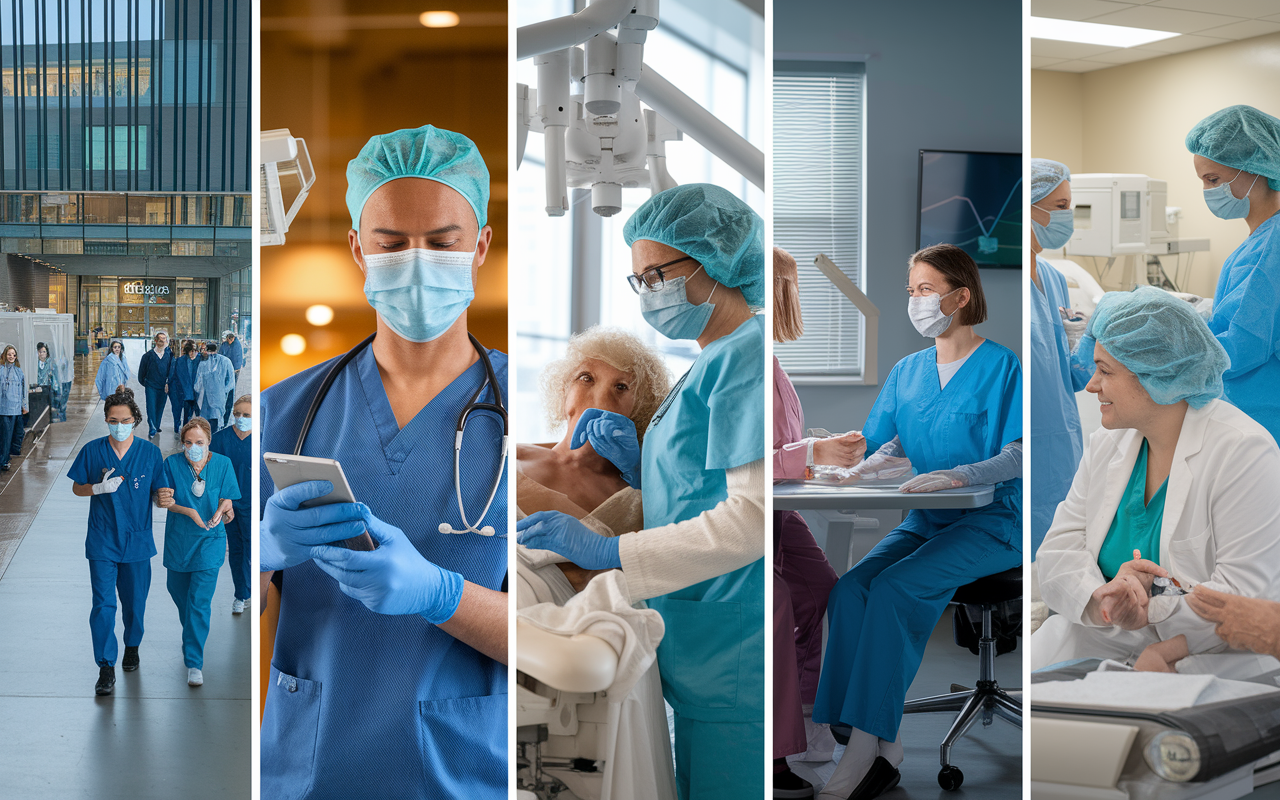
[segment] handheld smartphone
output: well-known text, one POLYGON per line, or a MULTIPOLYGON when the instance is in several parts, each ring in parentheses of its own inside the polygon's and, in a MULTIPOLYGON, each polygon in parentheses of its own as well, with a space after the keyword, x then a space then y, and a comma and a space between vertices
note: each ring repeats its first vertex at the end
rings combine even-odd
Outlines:
MULTIPOLYGON (((298 483, 320 480, 329 481, 333 487, 330 493, 303 503, 304 508, 336 503, 354 503, 356 500, 338 460, 277 453, 264 453, 263 457, 277 491, 298 483)), ((358 536, 331 543, 332 545, 358 551, 372 551, 377 547, 366 530, 358 536)))

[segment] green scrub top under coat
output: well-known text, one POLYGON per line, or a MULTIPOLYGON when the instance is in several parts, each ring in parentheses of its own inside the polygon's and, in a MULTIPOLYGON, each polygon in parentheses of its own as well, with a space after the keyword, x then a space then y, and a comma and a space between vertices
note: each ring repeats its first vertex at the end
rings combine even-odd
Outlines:
POLYGON ((1123 564, 1132 560, 1134 550, 1138 550, 1143 558, 1159 564, 1161 527, 1168 479, 1163 482, 1149 503, 1145 502, 1145 491, 1148 466, 1148 442, 1144 439, 1124 493, 1098 556, 1098 566, 1108 582, 1114 578, 1123 564))
MULTIPOLYGON (((208 521, 216 514, 217 507, 223 499, 237 500, 241 497, 231 460, 219 454, 210 452, 208 461, 200 475, 206 481, 202 497, 195 497, 192 491, 194 472, 182 451, 168 457, 164 464, 166 476, 174 488, 174 500, 177 505, 195 509, 203 520, 208 521)), ((166 520, 163 565, 171 571, 192 572, 220 567, 225 557, 227 547, 225 524, 221 521, 213 529, 203 530, 189 517, 169 510, 166 520)))

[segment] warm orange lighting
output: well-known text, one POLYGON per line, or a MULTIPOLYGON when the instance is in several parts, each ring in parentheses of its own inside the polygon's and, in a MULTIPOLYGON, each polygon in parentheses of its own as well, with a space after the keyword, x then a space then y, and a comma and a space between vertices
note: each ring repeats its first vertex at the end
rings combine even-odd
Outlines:
POLYGON ((334 312, 331 306, 321 304, 317 304, 308 307, 305 312, 305 317, 308 323, 318 327, 328 325, 334 319, 334 312))
POLYGON ((281 339, 281 349, 286 355, 295 356, 302 354, 306 349, 307 344, 306 340, 303 336, 296 334, 288 334, 281 339))
POLYGON ((428 11, 422 13, 419 18, 421 24, 426 27, 431 28, 446 28, 458 26, 460 22, 460 18, 457 13, 450 11, 428 11))

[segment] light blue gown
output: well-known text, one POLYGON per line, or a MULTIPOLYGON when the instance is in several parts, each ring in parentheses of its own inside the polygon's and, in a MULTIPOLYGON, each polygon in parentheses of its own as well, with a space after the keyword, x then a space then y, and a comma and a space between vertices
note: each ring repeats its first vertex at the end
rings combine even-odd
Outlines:
MULTIPOLYGON (((891 742, 896 738, 907 690, 918 671, 929 636, 958 586, 1021 565, 1021 477, 997 484, 992 502, 983 508, 960 510, 914 510, 837 583, 828 604, 829 634, 813 715, 814 722, 847 724, 891 742)), ((863 429, 869 453, 895 436, 920 474, 991 459, 1005 446, 1022 437, 1022 373, 1016 355, 988 339, 975 350, 943 389, 940 385, 935 347, 909 355, 892 368, 863 429)))
POLYGON ((102 359, 95 380, 95 386, 102 401, 113 394, 119 385, 127 385, 130 379, 131 374, 125 361, 122 356, 118 356, 114 353, 109 353, 102 359))
POLYGON ((1058 504, 1066 497, 1083 452, 1083 443, 1076 394, 1084 389, 1094 372, 1092 346, 1072 354, 1058 308, 1070 308, 1066 279, 1046 261, 1037 257, 1037 270, 1044 290, 1032 283, 1030 324, 1031 344, 1029 361, 1031 376, 1030 456, 1031 460, 1031 541, 1033 558, 1050 526, 1058 504))
POLYGON ((1265 427, 1280 443, 1280 213, 1261 224, 1223 263, 1214 297, 1213 314, 1207 323, 1230 358, 1230 366, 1223 378, 1226 399, 1265 427))
POLYGON ((196 388, 200 409, 200 415, 212 423, 220 423, 225 412, 225 402, 228 394, 234 386, 235 380, 234 371, 230 360, 221 355, 210 353, 199 365, 196 377, 196 388))
MULTIPOLYGON (((371 795, 399 800, 434 800, 435 798, 506 798, 509 766, 508 741, 507 668, 417 616, 382 616, 341 592, 339 585, 310 560, 282 572, 281 608, 268 684, 261 733, 262 796, 337 800, 371 795)), ((334 380, 310 431, 302 455, 339 459, 355 497, 380 518, 401 529, 426 559, 493 591, 503 587, 507 570, 507 538, 438 533, 439 523, 461 527, 453 477, 453 447, 458 414, 484 379, 484 366, 477 361, 401 429, 389 404, 371 348, 366 348, 334 380)), ((493 525, 499 534, 506 533, 507 485, 505 475, 483 524, 473 519, 483 508, 499 463, 502 427, 492 414, 474 414, 466 426, 462 457, 462 496, 475 525, 493 525)), ((261 452, 293 452, 303 417, 332 363, 331 360, 272 386, 261 395, 261 452)), ((488 351, 505 396, 507 358, 497 351, 488 351)), ((265 466, 260 470, 262 504, 275 490, 265 466)), ((495 402, 488 388, 478 402, 495 402)))
MULTIPOLYGON (((190 517, 169 510, 166 519, 163 563, 167 571, 166 586, 177 608, 183 631, 184 666, 199 669, 203 668, 203 648, 209 632, 211 605, 219 571, 227 550, 225 522, 221 521, 212 529, 201 529, 190 517)), ((195 509, 205 522, 212 519, 221 500, 241 498, 233 466, 227 457, 212 452, 201 476, 206 484, 202 496, 196 497, 191 490, 195 475, 183 452, 171 454, 164 462, 165 472, 174 489, 174 502, 178 505, 195 509)))
MULTIPOLYGON (((764 558, 736 571, 648 601, 662 615, 667 630, 657 652, 665 699, 674 708, 677 791, 681 800, 761 797, 763 793, 764 723, 764 558)), ((690 369, 656 413, 645 435, 642 466, 645 529, 693 519, 727 498, 726 470, 764 459, 764 353, 765 317, 757 315, 701 352, 690 369)), ((765 534, 760 530, 762 554, 765 534)))

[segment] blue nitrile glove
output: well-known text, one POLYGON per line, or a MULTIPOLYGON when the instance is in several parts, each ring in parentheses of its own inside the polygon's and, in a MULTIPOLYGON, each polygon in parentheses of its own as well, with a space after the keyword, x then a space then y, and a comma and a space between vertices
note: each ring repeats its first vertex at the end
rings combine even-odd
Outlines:
POLYGON ((593 570, 620 568, 619 537, 608 537, 598 534, 573 517, 557 511, 539 511, 517 522, 518 543, 529 548, 547 550, 559 554, 582 568, 593 570))
POLYGON ((342 592, 377 613, 388 615, 418 614, 434 625, 450 620, 458 608, 463 592, 464 580, 460 574, 442 568, 425 559, 401 529, 379 519, 363 504, 354 504, 362 510, 364 527, 379 546, 374 551, 355 551, 333 546, 316 547, 311 550, 316 564, 337 581, 342 592))
POLYGON ((358 504, 338 503, 301 509, 301 503, 326 495, 332 491, 332 484, 327 481, 309 481, 292 485, 273 494, 267 502, 260 529, 260 570, 264 572, 288 568, 303 563, 312 557, 311 548, 358 536, 366 530, 358 504))
POLYGON ((627 484, 636 489, 641 489, 641 453, 635 423, 625 416, 605 410, 590 408, 583 412, 576 425, 570 441, 570 449, 578 449, 589 441, 596 453, 616 466, 627 484))

